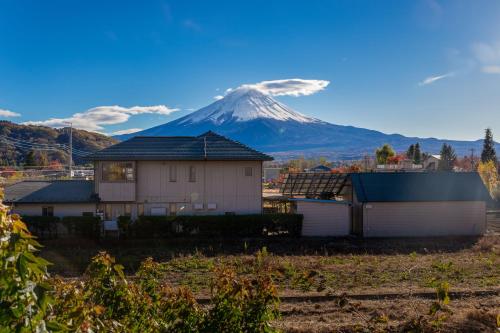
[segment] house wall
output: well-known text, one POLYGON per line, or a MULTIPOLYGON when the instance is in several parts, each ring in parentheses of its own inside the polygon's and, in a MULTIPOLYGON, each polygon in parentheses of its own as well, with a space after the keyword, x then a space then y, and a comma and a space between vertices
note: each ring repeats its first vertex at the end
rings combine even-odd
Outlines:
POLYGON ((42 207, 50 206, 54 207, 54 216, 62 217, 69 216, 81 216, 85 212, 89 212, 96 213, 96 203, 85 203, 51 204, 30 204, 16 203, 12 208, 12 212, 20 215, 33 216, 42 216, 42 207))
POLYGON ((124 203, 128 202, 132 204, 131 209, 132 217, 136 217, 139 211, 139 206, 144 207, 144 215, 151 215, 152 209, 164 207, 169 215, 171 207, 175 206, 178 214, 195 214, 199 215, 216 214, 223 214, 228 211, 240 214, 262 213, 262 161, 136 161, 136 182, 128 183, 105 183, 101 181, 100 166, 96 163, 96 190, 103 204, 111 204, 114 218, 120 215, 124 208, 124 203), (196 170, 196 182, 189 182, 189 169, 193 165, 196 170), (173 164, 176 168, 176 182, 170 181, 169 168, 173 164), (245 167, 252 167, 252 176, 245 176, 245 167), (201 204, 203 208, 198 210, 194 208, 194 204, 201 204), (208 204, 215 204, 216 209, 208 209, 208 204))
POLYGON ((297 207, 296 212, 303 215, 302 236, 345 236, 351 233, 350 205, 346 203, 323 200, 313 200, 303 201, 300 200, 296 201, 297 207))
POLYGON ((486 207, 485 202, 474 201, 460 202, 447 202, 381 202, 367 203, 363 204, 363 236, 368 237, 415 237, 438 236, 467 235, 479 235, 485 233, 486 223, 486 207))

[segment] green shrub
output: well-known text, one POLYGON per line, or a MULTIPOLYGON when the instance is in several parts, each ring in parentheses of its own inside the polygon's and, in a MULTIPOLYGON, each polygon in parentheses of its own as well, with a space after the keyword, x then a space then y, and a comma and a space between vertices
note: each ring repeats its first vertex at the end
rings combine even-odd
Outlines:
POLYGON ((98 238, 100 234, 100 218, 95 216, 67 216, 62 218, 61 222, 67 229, 69 234, 81 237, 92 238, 98 238))
POLYGON ((120 236, 124 236, 126 237, 130 236, 131 230, 131 226, 132 220, 130 216, 119 216, 117 221, 120 234, 120 236))
POLYGON ((292 214, 255 214, 251 215, 217 215, 195 216, 190 215, 172 216, 142 216, 134 223, 128 225, 128 220, 124 218, 123 224, 124 228, 128 227, 130 231, 126 233, 140 238, 145 237, 168 237, 174 235, 185 235, 183 236, 195 235, 213 237, 213 236, 228 237, 259 237, 265 235, 277 235, 300 236, 302 225, 302 215, 292 214))
POLYGON ((58 327, 57 323, 46 320, 46 314, 49 308, 50 300, 49 294, 51 289, 48 279, 47 268, 48 262, 34 254, 40 246, 33 238, 26 226, 17 215, 8 215, 8 209, 0 202, 0 332, 44 332, 49 329, 58 327))

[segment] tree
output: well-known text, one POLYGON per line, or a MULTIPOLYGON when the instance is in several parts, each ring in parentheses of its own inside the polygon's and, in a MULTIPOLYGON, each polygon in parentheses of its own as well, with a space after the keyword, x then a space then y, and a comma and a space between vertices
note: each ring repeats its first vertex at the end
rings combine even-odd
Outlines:
POLYGON ((485 185, 490 193, 490 195, 495 196, 498 186, 499 182, 497 169, 495 164, 492 160, 485 162, 480 162, 478 166, 478 172, 485 185))
POLYGON ((380 164, 387 164, 388 157, 389 158, 395 156, 395 152, 392 147, 388 144, 384 144, 384 145, 376 150, 376 155, 377 163, 380 164))
POLYGON ((29 151, 25 158, 25 166, 34 166, 36 165, 36 161, 34 152, 33 151, 29 151))
POLYGON ((407 158, 411 160, 415 159, 414 158, 415 150, 415 145, 413 144, 411 144, 408 149, 406 153, 407 158))
POLYGON ((47 166, 49 163, 48 157, 46 152, 44 151, 40 151, 36 156, 37 164, 35 165, 43 166, 47 166))
POLYGON ((483 163, 487 163, 489 161, 493 161, 494 164, 497 165, 497 161, 496 152, 494 146, 493 134, 490 128, 485 129, 485 138, 483 144, 483 149, 481 155, 481 160, 483 163))
POLYGON ((444 143, 441 149, 440 156, 440 160, 438 165, 438 169, 442 171, 452 171, 456 160, 456 155, 454 150, 451 145, 444 143))
POLYGON ((414 148, 414 152, 413 159, 414 164, 421 164, 422 160, 422 156, 419 143, 416 143, 414 148))

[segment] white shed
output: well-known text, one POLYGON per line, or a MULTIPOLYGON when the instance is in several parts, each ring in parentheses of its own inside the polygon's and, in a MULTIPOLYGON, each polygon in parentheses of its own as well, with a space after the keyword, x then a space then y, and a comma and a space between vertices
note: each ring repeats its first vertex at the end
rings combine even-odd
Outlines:
POLYGON ((296 202, 296 212, 303 215, 302 236, 345 236, 351 234, 351 221, 350 214, 351 208, 348 202, 329 200, 303 199, 290 199, 296 202))
POLYGON ((460 235, 467 236, 480 235, 484 233, 486 228, 486 202, 491 199, 485 187, 477 173, 432 172, 434 173, 367 173, 351 174, 353 193, 353 233, 367 237, 410 237, 453 236, 460 235))

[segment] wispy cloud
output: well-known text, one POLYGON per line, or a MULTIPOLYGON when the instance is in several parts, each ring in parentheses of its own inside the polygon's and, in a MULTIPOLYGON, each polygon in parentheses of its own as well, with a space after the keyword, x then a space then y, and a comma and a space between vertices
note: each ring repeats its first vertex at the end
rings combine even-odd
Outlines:
POLYGON ((481 70, 483 73, 494 74, 500 74, 500 42, 493 43, 477 42, 472 45, 472 51, 476 59, 481 66, 481 70))
POLYGON ((111 135, 120 135, 136 133, 137 132, 142 131, 142 128, 131 128, 129 129, 119 130, 111 133, 111 135))
POLYGON ((213 97, 215 101, 216 100, 219 100, 224 98, 224 96, 222 95, 217 95, 213 97))
POLYGON ((248 88, 255 89, 273 96, 302 96, 311 95, 325 89, 329 85, 330 81, 323 80, 305 79, 296 78, 292 79, 288 79, 265 81, 253 84, 245 84, 237 88, 248 88))
POLYGON ((489 74, 500 74, 500 65, 491 65, 487 66, 483 66, 481 70, 482 70, 482 72, 489 74))
POLYGON ((9 110, 4 109, 0 109, 0 117, 3 118, 17 117, 21 116, 21 114, 13 112, 9 110))
POLYGON ((437 81, 454 76, 454 73, 452 72, 448 73, 443 75, 431 76, 424 79, 423 81, 419 82, 419 86, 423 86, 432 84, 436 82, 437 81))
POLYGON ((105 128, 102 126, 119 124, 127 122, 131 116, 143 114, 153 114, 168 115, 180 109, 170 108, 164 105, 150 106, 136 106, 128 108, 115 105, 116 106, 101 106, 93 108, 81 113, 76 113, 70 117, 66 118, 52 118, 42 121, 28 121, 23 124, 48 126, 51 127, 64 127, 68 126, 68 123, 72 123, 74 127, 86 130, 98 132, 105 128))

